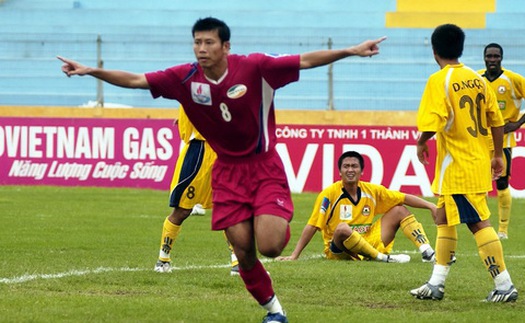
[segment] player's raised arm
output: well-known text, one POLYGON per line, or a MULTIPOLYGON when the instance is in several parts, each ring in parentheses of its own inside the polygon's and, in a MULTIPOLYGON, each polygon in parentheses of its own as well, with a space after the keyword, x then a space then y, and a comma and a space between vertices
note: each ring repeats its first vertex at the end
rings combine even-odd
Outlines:
POLYGON ((149 85, 144 74, 130 73, 132 72, 113 70, 106 70, 102 68, 92 67, 86 66, 72 60, 59 56, 56 57, 63 62, 62 71, 69 77, 75 75, 83 76, 85 75, 89 75, 102 80, 108 83, 121 87, 139 89, 149 89, 149 85))
POLYGON ((341 59, 352 56, 370 57, 379 54, 379 44, 386 39, 386 36, 377 39, 365 41, 358 45, 343 49, 335 50, 322 50, 305 53, 300 55, 300 69, 306 69, 326 65, 341 59))

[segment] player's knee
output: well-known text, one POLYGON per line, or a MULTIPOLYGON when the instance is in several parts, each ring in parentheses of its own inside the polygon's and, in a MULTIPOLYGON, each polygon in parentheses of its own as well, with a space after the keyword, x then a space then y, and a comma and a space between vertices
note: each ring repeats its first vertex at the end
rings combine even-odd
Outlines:
POLYGON ((347 223, 343 222, 339 223, 334 231, 334 235, 338 235, 345 234, 349 235, 352 233, 352 229, 351 228, 347 223))
POLYGON ((284 234, 282 237, 278 237, 274 236, 265 238, 267 239, 257 240, 257 248, 260 254, 264 256, 272 258, 280 256, 286 245, 285 242, 285 237, 284 234))
POLYGON ((385 222, 394 224, 398 224, 405 218, 411 214, 411 212, 404 206, 402 205, 398 205, 393 207, 382 216, 382 223, 386 223, 385 222))
POLYGON ((411 214, 411 212, 403 205, 399 205, 392 207, 391 212, 404 218, 405 217, 411 214))
POLYGON ((179 225, 183 223, 185 219, 189 217, 191 213, 190 209, 179 208, 175 207, 172 212, 169 216, 169 220, 173 223, 179 225))
POLYGON ((503 190, 507 188, 508 188, 509 185, 508 176, 504 177, 502 177, 497 180, 496 182, 496 186, 497 190, 503 190))
POLYGON ((352 235, 353 231, 351 227, 346 223, 340 223, 336 228, 333 235, 332 240, 334 244, 341 246, 345 240, 346 240, 352 235))
POLYGON ((260 254, 266 257, 274 258, 280 256, 283 250, 283 248, 278 244, 273 244, 271 245, 267 245, 259 246, 259 250, 260 254))

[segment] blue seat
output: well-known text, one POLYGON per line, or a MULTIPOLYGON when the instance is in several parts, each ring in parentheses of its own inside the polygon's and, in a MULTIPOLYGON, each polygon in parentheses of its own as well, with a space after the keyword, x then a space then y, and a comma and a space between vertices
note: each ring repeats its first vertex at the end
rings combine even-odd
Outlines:
MULTIPOLYGON (((3 2, 0 7, 0 104, 67 106, 78 106, 96 98, 96 81, 88 77, 71 80, 63 76, 59 69, 61 64, 54 56, 59 55, 72 58, 88 65, 96 65, 97 37, 101 37, 101 52, 105 68, 144 72, 157 70, 178 64, 193 61, 191 27, 197 18, 213 15, 226 21, 232 29, 232 51, 241 54, 260 52, 287 54, 301 53, 326 48, 343 48, 361 41, 387 35, 388 39, 381 46, 381 54, 372 58, 349 58, 333 64, 333 100, 335 108, 341 110, 416 110, 427 78, 439 68, 433 59, 429 40, 432 29, 385 28, 385 12, 396 10, 396 0, 366 1, 361 0, 291 1, 273 0, 249 2, 238 0, 215 2, 199 0, 187 2, 172 1, 164 2, 160 8, 142 0, 78 0, 74 1, 52 0, 21 0, 3 2)), ((499 42, 505 49, 505 66, 525 75, 525 62, 521 55, 524 45, 516 44, 516 22, 525 14, 525 3, 508 0, 498 0, 496 13, 487 15, 487 30, 466 30, 467 39, 462 61, 476 69, 483 68, 482 49, 488 42, 499 42)), ((326 109, 328 104, 328 66, 302 71, 300 81, 277 91, 276 109, 326 109)), ((104 101, 140 107, 177 107, 177 102, 162 99, 153 100, 147 91, 132 91, 104 84, 104 101)))

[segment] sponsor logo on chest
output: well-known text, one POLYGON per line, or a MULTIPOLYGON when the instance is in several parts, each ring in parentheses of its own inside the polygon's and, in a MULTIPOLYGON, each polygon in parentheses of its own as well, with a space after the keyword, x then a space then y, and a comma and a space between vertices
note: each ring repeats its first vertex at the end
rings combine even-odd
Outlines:
POLYGON ((247 91, 247 87, 245 85, 241 84, 239 84, 232 86, 227 92, 227 94, 228 98, 232 99, 236 99, 240 98, 245 95, 247 91))
POLYGON ((349 221, 352 220, 352 207, 351 205, 343 204, 341 206, 340 204, 340 209, 339 213, 340 217, 341 220, 345 220, 349 221))
POLYGON ((205 83, 196 82, 192 82, 191 85, 191 91, 192 99, 195 103, 205 105, 211 106, 212 104, 210 85, 205 83))

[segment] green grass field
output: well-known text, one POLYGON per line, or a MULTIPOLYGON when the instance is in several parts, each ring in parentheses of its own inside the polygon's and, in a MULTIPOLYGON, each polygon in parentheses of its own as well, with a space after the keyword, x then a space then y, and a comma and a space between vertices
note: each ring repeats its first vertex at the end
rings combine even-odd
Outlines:
MULTIPOLYGON (((152 270, 158 254, 161 225, 170 210, 167 206, 167 192, 134 189, 74 188, 31 186, 0 186, 0 322, 260 322, 265 312, 246 291, 240 278, 229 276, 229 254, 222 233, 210 231, 210 215, 189 217, 174 248, 176 270, 170 274, 158 274, 152 270)), ((321 259, 322 243, 319 233, 304 252, 300 260, 293 262, 266 262, 265 266, 271 274, 276 292, 291 322, 519 322, 525 315, 525 301, 521 299, 511 304, 488 304, 481 301, 494 286, 480 261, 473 237, 464 227, 460 227, 457 260, 447 280, 445 300, 441 301, 420 301, 412 298, 407 291, 422 284, 430 277, 432 265, 421 261, 410 242, 399 232, 394 252, 408 251, 413 258, 409 264, 391 264, 371 262, 340 262, 321 259)), ((525 199, 514 199, 510 239, 503 242, 507 265, 517 288, 523 293, 525 266, 525 225, 522 212, 525 208, 525 199)), ((296 212, 292 225, 292 238, 284 254, 291 252, 310 214, 315 194, 294 195, 296 212)), ((427 212, 415 210, 418 218, 424 225, 431 240, 435 240, 435 229, 427 212)), ((490 199, 491 210, 496 211, 496 200, 490 199)))

